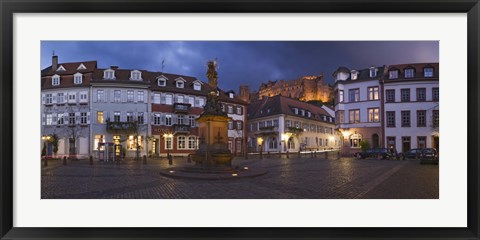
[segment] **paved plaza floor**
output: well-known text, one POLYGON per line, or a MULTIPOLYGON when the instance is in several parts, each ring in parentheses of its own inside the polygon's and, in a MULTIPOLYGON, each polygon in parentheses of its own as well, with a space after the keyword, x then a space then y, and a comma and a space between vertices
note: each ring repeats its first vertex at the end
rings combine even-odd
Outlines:
MULTIPOLYGON (((268 171, 266 175, 250 178, 219 180, 176 179, 159 175, 160 170, 171 167, 166 159, 148 159, 146 166, 140 161, 128 160, 119 164, 108 162, 95 162, 91 166, 87 160, 68 161, 68 165, 62 165, 61 161, 50 161, 47 167, 42 166, 41 189, 41 199, 172 199, 357 199, 435 199, 439 197, 439 165, 422 165, 417 161, 379 160, 375 159, 361 160, 350 158, 330 159, 292 156, 288 158, 275 156, 261 158, 255 157, 234 159, 233 164, 243 167, 254 168, 263 168, 268 171)), ((173 166, 189 165, 186 158, 174 158, 173 166)))

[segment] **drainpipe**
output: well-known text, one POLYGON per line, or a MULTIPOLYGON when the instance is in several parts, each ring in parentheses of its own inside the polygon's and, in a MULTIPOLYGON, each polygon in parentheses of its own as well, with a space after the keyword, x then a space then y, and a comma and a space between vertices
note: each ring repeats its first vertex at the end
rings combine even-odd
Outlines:
POLYGON ((385 103, 384 94, 385 96, 384 89, 384 76, 386 72, 388 72, 387 66, 384 65, 384 71, 379 80, 380 84, 380 88, 381 92, 380 97, 380 111, 379 111, 381 114, 380 120, 381 124, 381 143, 380 141, 381 146, 386 147, 388 147, 386 145, 385 126, 385 113, 386 115, 385 108, 385 103))

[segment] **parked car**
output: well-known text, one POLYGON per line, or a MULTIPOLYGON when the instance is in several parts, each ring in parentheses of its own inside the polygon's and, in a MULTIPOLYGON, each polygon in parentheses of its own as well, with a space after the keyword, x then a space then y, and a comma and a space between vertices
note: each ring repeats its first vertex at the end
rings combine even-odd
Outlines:
POLYGON ((401 158, 404 160, 409 159, 413 159, 420 160, 421 163, 437 163, 438 165, 438 153, 436 149, 432 148, 415 148, 417 149, 412 149, 406 152, 401 154, 401 158))
POLYGON ((397 157, 395 153, 393 153, 386 148, 371 148, 373 149, 368 149, 364 151, 355 153, 355 157, 358 159, 373 158, 392 159, 396 159, 397 157))

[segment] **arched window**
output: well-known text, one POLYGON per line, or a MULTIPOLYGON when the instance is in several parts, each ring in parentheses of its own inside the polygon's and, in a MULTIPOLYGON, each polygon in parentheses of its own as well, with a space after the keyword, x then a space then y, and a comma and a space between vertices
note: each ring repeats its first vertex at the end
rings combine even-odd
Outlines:
POLYGON ((277 139, 276 137, 275 137, 271 137, 269 143, 269 149, 277 149, 277 144, 278 146, 277 139))
POLYGON ((294 137, 290 137, 288 140, 288 149, 295 149, 295 142, 293 138, 294 137))
POLYGON ((357 133, 350 135, 350 146, 353 148, 358 148, 360 147, 360 143, 362 139, 362 135, 357 133))

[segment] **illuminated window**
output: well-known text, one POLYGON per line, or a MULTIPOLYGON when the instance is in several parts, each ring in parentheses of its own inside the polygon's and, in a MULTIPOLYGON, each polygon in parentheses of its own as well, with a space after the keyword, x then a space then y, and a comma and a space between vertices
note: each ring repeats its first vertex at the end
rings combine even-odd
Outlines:
POLYGON ((138 145, 138 149, 142 149, 143 147, 142 141, 143 137, 138 135, 136 139, 133 135, 130 135, 128 138, 127 145, 127 149, 130 150, 136 150, 138 145))
POLYGON ((378 100, 379 98, 379 88, 377 87, 369 87, 368 90, 368 100, 378 100))
POLYGON ((102 124, 104 123, 104 115, 103 111, 99 111, 98 113, 97 111, 97 123, 102 124))
POLYGON ((379 122, 379 108, 372 108, 368 109, 368 121, 371 122, 379 122))
POLYGON ((104 150, 104 146, 98 147, 99 143, 103 143, 105 142, 104 135, 95 135, 94 140, 94 149, 97 150, 104 150))

